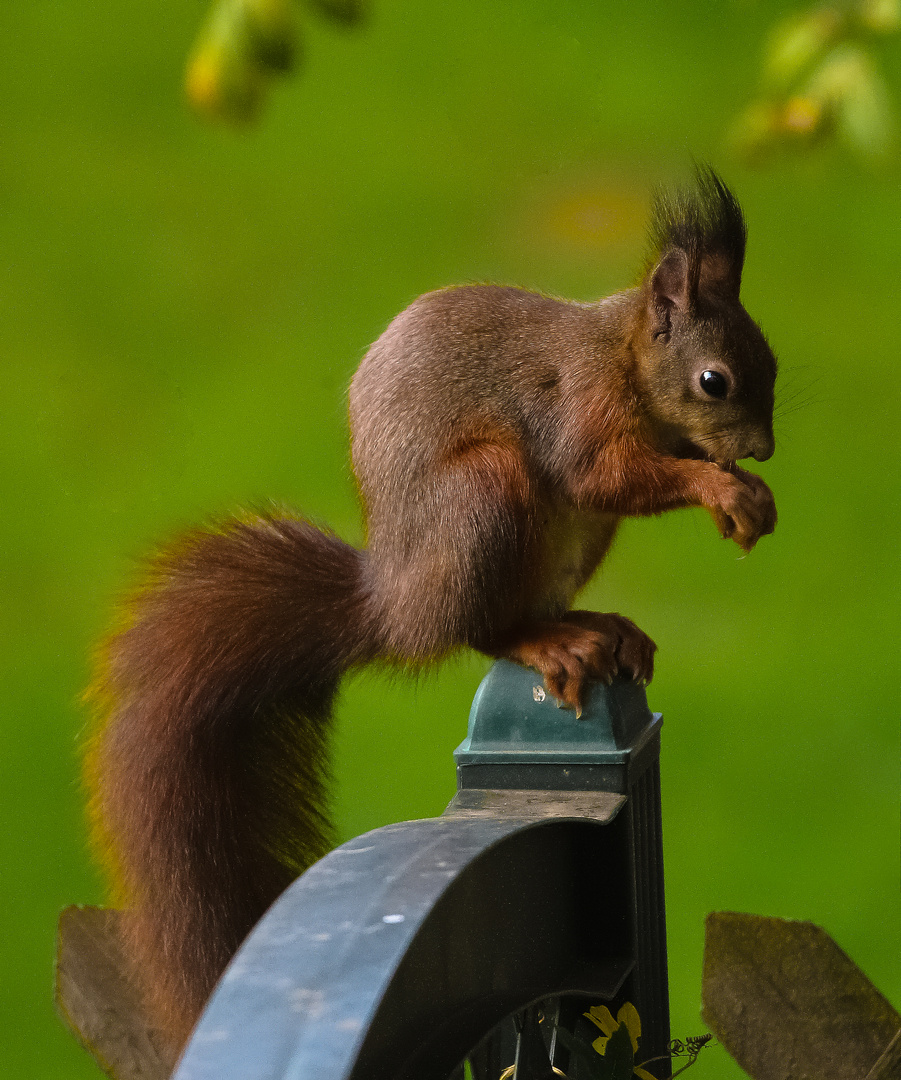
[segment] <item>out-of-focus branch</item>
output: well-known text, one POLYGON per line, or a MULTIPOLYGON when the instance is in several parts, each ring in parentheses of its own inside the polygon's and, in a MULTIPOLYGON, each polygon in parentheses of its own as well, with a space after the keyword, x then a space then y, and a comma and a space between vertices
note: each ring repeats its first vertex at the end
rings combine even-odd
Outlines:
MULTIPOLYGON (((187 97, 194 108, 207 118, 237 125, 245 125, 258 120, 272 82, 297 68, 300 55, 300 21, 295 0, 214 0, 188 60, 185 84, 187 97)), ((364 15, 364 0, 311 0, 310 8, 344 26, 356 25, 364 15)))
POLYGON ((758 94, 735 123, 730 140, 739 154, 752 162, 762 162, 779 150, 805 148, 835 139, 843 142, 864 158, 883 159, 893 148, 895 133, 894 107, 875 56, 875 43, 883 35, 901 31, 901 0, 834 0, 788 17, 775 26, 766 45, 758 94))

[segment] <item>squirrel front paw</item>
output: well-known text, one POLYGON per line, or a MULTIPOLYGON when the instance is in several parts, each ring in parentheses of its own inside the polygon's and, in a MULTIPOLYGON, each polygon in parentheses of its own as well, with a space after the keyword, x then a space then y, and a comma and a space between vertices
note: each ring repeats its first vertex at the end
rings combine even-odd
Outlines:
POLYGON ((656 644, 630 620, 618 614, 570 611, 558 621, 536 622, 518 628, 505 647, 496 654, 535 669, 542 675, 547 691, 562 703, 581 713, 585 681, 595 680, 610 684, 617 673, 644 684, 651 682, 656 644))
POLYGON ((765 482, 757 475, 734 466, 731 470, 719 469, 714 500, 708 508, 722 536, 735 541, 744 551, 749 552, 761 536, 773 533, 777 519, 777 513, 773 494, 765 482))

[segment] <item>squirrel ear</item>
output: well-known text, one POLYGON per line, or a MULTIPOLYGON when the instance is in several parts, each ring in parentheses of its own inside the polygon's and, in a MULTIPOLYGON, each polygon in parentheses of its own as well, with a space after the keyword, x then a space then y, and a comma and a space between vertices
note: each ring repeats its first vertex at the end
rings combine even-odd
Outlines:
POLYGON ((740 290, 742 265, 724 253, 718 252, 704 254, 701 260, 699 278, 699 292, 718 294, 729 299, 738 299, 740 290))
POLYGON ((686 312, 691 304, 691 287, 688 254, 680 248, 673 248, 666 253, 654 270, 651 277, 651 290, 655 308, 667 310, 674 306, 686 312))

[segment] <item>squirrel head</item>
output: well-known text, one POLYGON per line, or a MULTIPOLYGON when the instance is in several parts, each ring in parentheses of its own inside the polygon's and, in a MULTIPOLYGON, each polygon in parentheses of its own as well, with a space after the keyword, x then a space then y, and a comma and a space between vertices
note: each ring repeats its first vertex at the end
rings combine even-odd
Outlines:
POLYGON ((639 290, 641 312, 632 345, 637 359, 641 398, 661 449, 681 457, 701 457, 726 465, 748 456, 765 461, 774 451, 772 420, 777 360, 759 328, 741 305, 739 295, 746 240, 746 225, 738 202, 712 168, 698 168, 695 190, 657 195, 651 223, 652 254, 639 290))

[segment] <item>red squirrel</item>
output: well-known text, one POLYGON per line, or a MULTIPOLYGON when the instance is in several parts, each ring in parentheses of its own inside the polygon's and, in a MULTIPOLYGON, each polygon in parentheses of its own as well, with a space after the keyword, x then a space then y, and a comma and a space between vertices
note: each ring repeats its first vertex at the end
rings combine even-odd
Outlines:
POLYGON ((464 286, 425 294, 394 319, 364 357, 349 390, 352 456, 368 528, 365 551, 292 516, 247 516, 188 534, 153 559, 119 630, 105 645, 93 691, 101 717, 86 759, 94 830, 124 907, 125 946, 145 991, 148 1010, 177 1054, 229 959, 270 902, 330 846, 325 795, 329 714, 339 681, 348 669, 377 660, 416 669, 465 646, 534 667, 559 702, 578 710, 585 680, 652 679, 655 645, 629 618, 569 609, 609 549, 620 519, 698 505, 709 510, 720 533, 747 551, 776 525, 775 501, 764 481, 734 464, 747 456, 766 461, 773 452, 774 354, 738 299, 747 232, 739 203, 712 169, 699 169, 693 189, 656 197, 651 226, 652 252, 638 286, 594 303, 567 302, 510 287, 464 286))

